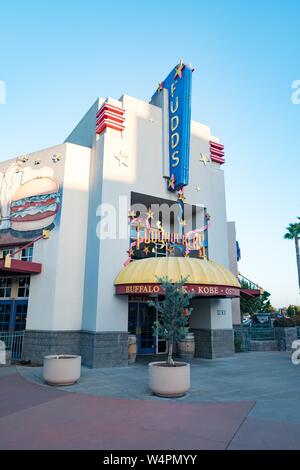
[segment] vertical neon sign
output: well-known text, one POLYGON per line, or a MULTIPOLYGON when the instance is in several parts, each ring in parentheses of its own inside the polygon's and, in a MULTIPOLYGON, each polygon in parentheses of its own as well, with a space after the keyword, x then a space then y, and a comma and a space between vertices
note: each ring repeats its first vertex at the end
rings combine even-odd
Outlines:
POLYGON ((175 184, 168 185, 168 189, 172 191, 177 190, 187 185, 189 181, 190 136, 191 112, 191 94, 192 72, 191 66, 183 64, 182 59, 179 64, 173 69, 164 81, 159 86, 153 98, 165 88, 168 92, 168 106, 169 124, 168 128, 169 138, 169 169, 170 177, 175 184))

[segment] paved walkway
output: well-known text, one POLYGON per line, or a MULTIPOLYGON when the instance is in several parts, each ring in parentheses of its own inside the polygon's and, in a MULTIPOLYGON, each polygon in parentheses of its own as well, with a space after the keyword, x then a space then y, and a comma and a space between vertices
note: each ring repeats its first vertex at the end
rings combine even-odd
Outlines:
POLYGON ((91 370, 84 368, 79 383, 71 387, 52 388, 44 385, 41 378, 41 368, 25 367, 0 368, 0 449, 199 449, 300 449, 300 367, 292 365, 289 353, 243 353, 230 358, 211 361, 194 360, 191 367, 192 389, 186 398, 174 400, 153 397, 147 387, 147 368, 142 362, 125 368, 91 370))

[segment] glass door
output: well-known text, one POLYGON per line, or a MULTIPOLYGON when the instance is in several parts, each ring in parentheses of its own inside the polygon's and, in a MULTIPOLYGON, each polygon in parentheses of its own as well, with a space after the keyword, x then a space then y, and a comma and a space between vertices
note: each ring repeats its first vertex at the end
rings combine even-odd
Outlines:
POLYGON ((140 302, 134 301, 129 303, 128 326, 129 333, 137 335, 138 354, 162 354, 166 352, 166 341, 153 335, 153 325, 157 318, 157 313, 155 307, 150 307, 148 302, 140 302))
POLYGON ((14 324, 13 327, 14 331, 21 331, 25 330, 26 326, 26 322, 28 305, 28 300, 26 299, 22 300, 16 300, 14 303, 14 307, 13 320, 14 324))
POLYGON ((13 309, 13 301, 11 300, 1 300, 0 303, 0 332, 7 332, 12 330, 13 318, 13 313, 12 315, 13 309))
POLYGON ((153 324, 156 320, 156 311, 154 307, 150 307, 148 303, 139 303, 138 316, 138 348, 140 354, 154 354, 156 351, 156 338, 153 334, 153 324))

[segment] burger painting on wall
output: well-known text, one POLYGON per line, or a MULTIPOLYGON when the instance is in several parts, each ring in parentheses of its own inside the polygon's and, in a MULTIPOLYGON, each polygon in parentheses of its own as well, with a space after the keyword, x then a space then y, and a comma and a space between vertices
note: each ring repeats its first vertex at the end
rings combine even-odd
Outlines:
POLYGON ((11 230, 19 232, 30 232, 52 227, 57 213, 59 209, 59 187, 58 183, 55 179, 48 177, 37 177, 22 184, 13 195, 10 207, 10 216, 11 230))
POLYGON ((54 170, 50 167, 46 167, 34 169, 29 166, 24 166, 17 160, 3 173, 0 172, 0 244, 22 238, 25 239, 31 239, 42 234, 43 229, 52 230, 58 222, 58 218, 61 201, 61 191, 59 183, 54 177, 54 170))

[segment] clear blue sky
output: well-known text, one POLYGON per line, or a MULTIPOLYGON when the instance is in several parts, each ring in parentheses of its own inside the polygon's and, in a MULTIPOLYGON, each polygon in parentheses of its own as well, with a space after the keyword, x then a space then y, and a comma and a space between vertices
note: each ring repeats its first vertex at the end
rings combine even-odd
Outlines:
POLYGON ((148 101, 156 87, 181 57, 194 65, 192 118, 209 125, 225 146, 228 220, 236 220, 238 237, 242 251, 241 272, 271 292, 274 306, 299 302, 295 256, 293 242, 282 240, 285 226, 300 216, 299 178, 300 174, 299 154, 300 106, 291 103, 291 82, 300 78, 299 18, 300 14, 300 0, 184 0, 163 0, 57 1, 7 0, 0 3, 0 80, 5 81, 7 89, 6 105, 0 105, 0 160, 61 143, 98 95, 118 98, 123 92, 148 101))

